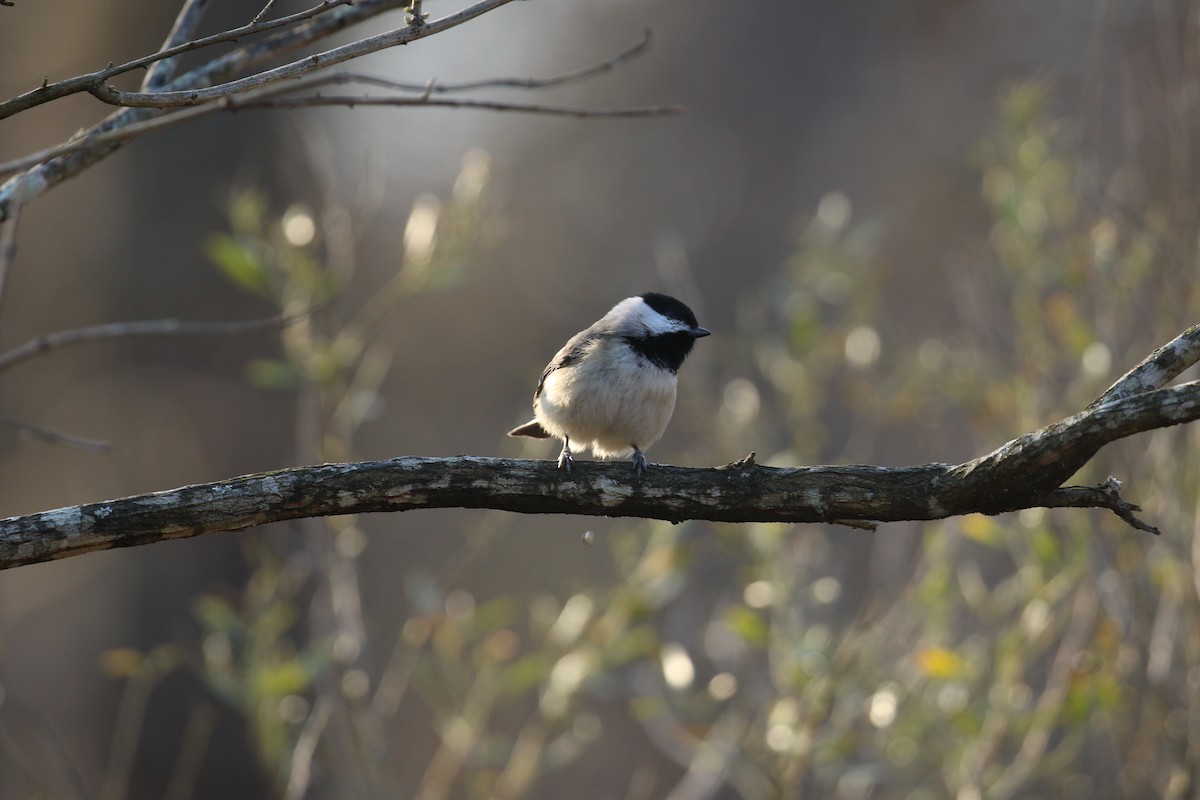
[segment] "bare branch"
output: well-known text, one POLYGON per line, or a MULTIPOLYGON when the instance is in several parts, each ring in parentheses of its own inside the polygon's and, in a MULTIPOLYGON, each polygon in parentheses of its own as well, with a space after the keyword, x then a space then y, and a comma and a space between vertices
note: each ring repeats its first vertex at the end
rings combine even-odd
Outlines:
POLYGON ((1038 505, 1049 508, 1067 507, 1082 508, 1104 508, 1110 510, 1133 528, 1157 535, 1161 533, 1159 529, 1140 520, 1133 513, 1142 511, 1141 507, 1123 500, 1118 494, 1122 483, 1110 475, 1105 482, 1095 487, 1062 487, 1045 496, 1038 505))
POLYGON ((746 461, 707 470, 656 465, 645 477, 636 478, 626 464, 590 463, 565 476, 550 462, 475 457, 437 458, 404 457, 380 462, 330 464, 251 475, 213 483, 0 520, 0 569, 99 550, 252 527, 276 521, 318 516, 445 507, 486 508, 524 513, 552 513, 682 520, 806 522, 930 520, 971 513, 991 514, 1031 507, 1091 507, 1112 509, 1129 522, 1136 507, 1119 500, 1115 481, 1096 488, 1058 487, 1056 464, 1077 451, 1145 431, 1200 419, 1200 381, 1130 396, 1081 413, 1020 438, 982 458, 957 466, 936 463, 910 467, 844 466, 769 468, 746 461))
MULTIPOLYGON (((653 40, 652 32, 648 29, 643 32, 643 40, 623 52, 600 63, 548 78, 541 79, 525 78, 503 78, 489 79, 453 84, 442 84, 434 88, 434 92, 472 91, 481 89, 498 88, 539 89, 556 87, 583 80, 608 72, 625 62, 644 54, 649 48, 653 40)), ((404 84, 392 84, 398 88, 404 84)), ((415 90, 420 91, 423 87, 415 90)))
POLYGON ((675 115, 683 113, 683 108, 658 106, 637 107, 594 108, 534 104, 474 99, 445 99, 426 96, 411 98, 364 95, 358 96, 316 96, 259 99, 246 102, 231 97, 225 106, 226 110, 291 109, 315 107, 341 106, 351 108, 360 106, 385 107, 423 106, 525 113, 582 118, 598 118, 603 117, 618 118, 675 115))
POLYGON ((202 322, 170 319, 108 323, 65 330, 38 336, 0 355, 0 372, 55 348, 96 341, 149 336, 155 337, 209 335, 233 335, 278 329, 306 316, 308 311, 298 314, 280 315, 264 319, 245 321, 232 321, 202 322))
POLYGON ((252 24, 257 23, 270 11, 276 1, 277 0, 269 0, 266 4, 252 20, 252 24))
POLYGON ((473 5, 434 21, 410 25, 358 40, 235 80, 206 88, 191 88, 173 91, 153 92, 122 92, 101 82, 87 88, 97 98, 114 105, 129 107, 165 108, 200 105, 283 81, 299 78, 321 69, 433 35, 471 20, 513 0, 482 0, 473 5))
MULTIPOLYGON (((576 117, 637 117, 671 115, 683 113, 679 107, 584 108, 465 99, 457 100, 430 97, 404 98, 367 96, 352 97, 330 96, 282 97, 278 95, 338 81, 341 76, 317 76, 287 86, 271 85, 234 97, 227 97, 221 102, 189 107, 105 130, 87 134, 67 142, 0 165, 0 176, 35 167, 45 162, 107 148, 106 152, 139 136, 203 116, 228 111, 331 106, 425 106, 514 112, 576 117)), ((3 193, 0 189, 0 211, 2 211, 3 193)))
MULTIPOLYGON (((191 41, 176 42, 177 35, 186 36, 198 22, 205 3, 194 0, 184 5, 167 41, 175 43, 155 53, 117 65, 52 83, 44 83, 37 88, 0 104, 0 120, 31 108, 63 97, 87 91, 113 77, 162 62, 175 56, 221 43, 233 41, 255 34, 267 32, 306 21, 335 7, 347 4, 350 0, 328 0, 306 10, 271 21, 257 22, 191 41)), ((144 85, 145 89, 160 88, 170 79, 168 75, 163 81, 153 86, 144 85)), ((193 79, 200 74, 194 71, 189 74, 193 79)))
MULTIPOLYGON (((173 26, 158 53, 163 53, 187 43, 191 38, 203 15, 208 0, 185 0, 173 26)), ((172 57, 165 57, 148 65, 146 74, 141 85, 143 91, 153 91, 161 89, 173 76, 177 61, 172 57)))
MULTIPOLYGON (((168 84, 173 89, 207 85, 226 76, 305 46, 346 28, 403 4, 403 0, 360 0, 352 5, 347 0, 338 9, 311 19, 291 30, 277 32, 258 42, 241 46, 190 71, 168 84)), ((15 197, 25 203, 57 184, 76 175, 104 158, 116 149, 118 143, 65 151, 64 155, 30 163, 26 158, 18 169, 32 168, 0 185, 0 221, 6 219, 15 197)), ((121 109, 75 137, 73 141, 90 140, 121 128, 138 124, 162 113, 158 110, 142 109, 121 109)), ((86 91, 88 85, 82 85, 70 91, 86 91)), ((165 55, 160 52, 151 57, 157 59, 165 55)), ((262 26, 275 25, 283 21, 278 20, 262 26)))
MULTIPOLYGON (((111 69, 133 69, 208 44, 293 24, 303 16, 305 20, 288 29, 275 32, 258 41, 242 45, 174 79, 165 88, 170 91, 148 93, 156 96, 201 91, 242 71, 264 64, 389 10, 405 5, 403 0, 328 0, 307 11, 268 22, 251 23, 253 30, 237 29, 166 50, 111 69)), ((122 108, 67 142, 0 166, 0 176, 19 172, 0 186, 0 221, 6 220, 17 202, 29 202, 43 192, 100 161, 126 141, 165 124, 176 124, 219 109, 214 108, 189 108, 167 115, 159 108, 122 108)), ((292 63, 297 75, 335 62, 320 59, 336 52, 341 59, 433 35, 475 18, 514 0, 481 0, 469 7, 438 20, 402 28, 292 63)), ((0 105, 0 118, 64 95, 94 89, 114 74, 105 70, 45 86, 0 105)), ((226 83, 224 92, 233 84, 245 86, 245 80, 226 83)), ((257 98, 243 95, 247 101, 257 98)))
POLYGON ((20 216, 22 207, 21 203, 14 203, 8 215, 0 224, 0 300, 2 300, 9 270, 17 252, 17 236, 20 216))
MULTIPOLYGON (((340 72, 322 76, 319 81, 320 85, 336 85, 356 83, 400 91, 424 94, 439 94, 497 88, 515 88, 529 90, 557 87, 580 81, 610 71, 620 64, 646 52, 653 39, 651 32, 647 30, 642 41, 623 52, 597 64, 546 78, 524 78, 510 77, 454 83, 445 83, 432 80, 421 83, 405 83, 367 74, 351 72, 340 72)), ((315 83, 296 84, 295 89, 310 88, 319 84, 315 83)))
POLYGON ((0 425, 16 430, 22 437, 41 441, 49 444, 62 445, 95 452, 106 452, 112 449, 111 445, 106 442, 64 433, 47 428, 19 421, 4 418, 0 418, 0 425))
POLYGON ((1124 375, 1091 404, 1089 408, 1141 392, 1160 388, 1200 360, 1200 324, 1196 324, 1157 350, 1124 375))

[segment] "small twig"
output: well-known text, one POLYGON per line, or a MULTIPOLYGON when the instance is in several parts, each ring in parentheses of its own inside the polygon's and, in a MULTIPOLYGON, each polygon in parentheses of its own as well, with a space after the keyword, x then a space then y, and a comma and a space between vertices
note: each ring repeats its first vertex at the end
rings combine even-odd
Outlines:
POLYGON ((1104 508, 1111 511, 1133 528, 1157 535, 1161 533, 1159 529, 1142 521, 1133 515, 1143 509, 1139 506, 1124 500, 1118 495, 1122 483, 1110 475, 1105 482, 1093 487, 1072 486, 1059 488, 1039 499, 1039 504, 1044 507, 1104 508))
POLYGON ((411 0, 405 10, 405 23, 412 26, 422 26, 430 15, 422 10, 422 0, 411 0))
POLYGON ((412 98, 401 97, 312 95, 313 96, 260 99, 244 102, 232 97, 225 105, 226 110, 292 109, 318 107, 340 106, 352 108, 359 106, 388 107, 421 106, 525 113, 582 118, 619 118, 676 115, 683 113, 683 109, 675 106, 658 106, 593 108, 521 103, 475 99, 455 100, 423 96, 412 98))
POLYGON ((441 84, 437 90, 442 92, 467 91, 489 88, 541 89, 555 87, 583 80, 612 70, 624 62, 644 54, 652 44, 653 38, 652 32, 648 29, 644 31, 642 41, 622 52, 602 62, 548 78, 541 79, 527 78, 499 78, 452 84, 441 84))
POLYGON ((865 531, 872 532, 876 531, 878 527, 877 523, 864 520, 844 519, 838 519, 836 520, 831 520, 829 524, 839 525, 865 531))
POLYGON ((0 425, 15 429, 20 436, 50 444, 69 446, 93 452, 109 452, 113 447, 106 442, 63 433, 48 428, 4 418, 0 418, 0 425))
POLYGON ((320 738, 330 718, 333 708, 328 695, 322 694, 318 699, 303 728, 292 752, 288 780, 284 796, 285 800, 299 800, 305 796, 310 785, 312 761, 320 738))
POLYGON ((183 738, 167 788, 163 796, 164 800, 188 800, 192 797, 218 715, 213 706, 206 703, 192 711, 184 728, 183 738))
POLYGON ((277 0, 269 0, 266 4, 251 21, 251 25, 259 23, 262 19, 271 9, 277 0))
POLYGON ((147 133, 178 124, 184 121, 224 111, 333 106, 424 106, 501 111, 575 117, 642 117, 680 114, 684 110, 678 107, 583 108, 526 104, 479 100, 463 100, 406 98, 317 96, 273 99, 275 95, 285 91, 295 91, 299 86, 265 87, 260 95, 251 93, 239 98, 228 98, 223 102, 182 109, 166 115, 150 118, 118 128, 85 136, 0 165, 0 176, 21 171, 53 159, 99 148, 117 146, 147 133))
POLYGON ((12 0, 0 0, 0 6, 4 6, 11 7, 15 6, 15 2, 12 0))
POLYGON ((145 711, 150 694, 159 679, 156 670, 144 663, 127 681, 119 702, 114 730, 110 738, 108 763, 98 793, 100 800, 119 800, 128 796, 139 741, 141 737, 145 720, 145 711))
POLYGON ((311 314, 311 309, 296 314, 280 315, 265 319, 245 321, 190 321, 171 319, 108 323, 65 330, 38 336, 0 355, 0 372, 55 348, 96 341, 147 336, 234 335, 260 331, 271 330, 286 326, 311 314))
MULTIPOLYGON (((646 31, 644 39, 633 47, 601 63, 546 78, 521 78, 511 77, 452 83, 443 82, 434 78, 424 83, 407 83, 362 73, 342 72, 321 76, 320 85, 341 85, 355 83, 400 91, 427 94, 440 94, 496 88, 513 88, 531 90, 555 87, 577 82, 611 70, 623 62, 645 53, 652 41, 651 31, 646 31)), ((310 87, 316 84, 297 84, 294 89, 304 86, 310 87)))

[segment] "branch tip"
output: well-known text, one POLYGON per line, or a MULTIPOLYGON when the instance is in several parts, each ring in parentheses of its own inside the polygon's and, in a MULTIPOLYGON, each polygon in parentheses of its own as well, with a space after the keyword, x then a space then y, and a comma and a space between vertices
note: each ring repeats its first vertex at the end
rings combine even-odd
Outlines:
POLYGON ((1122 481, 1110 475, 1105 481, 1096 488, 1105 494, 1112 502, 1110 509, 1120 518, 1133 528, 1158 536, 1162 534, 1158 528, 1143 521, 1134 516, 1134 512, 1142 512, 1141 506, 1129 502, 1120 497, 1119 492, 1122 486, 1122 481))
POLYGON ((829 524, 839 525, 870 532, 875 532, 878 528, 878 524, 867 520, 840 519, 838 520, 831 520, 829 524))

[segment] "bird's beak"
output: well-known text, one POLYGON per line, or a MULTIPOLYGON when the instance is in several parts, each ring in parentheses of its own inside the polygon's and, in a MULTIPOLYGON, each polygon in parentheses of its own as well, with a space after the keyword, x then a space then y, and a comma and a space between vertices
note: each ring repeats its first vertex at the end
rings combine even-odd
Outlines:
POLYGON ((689 330, 691 335, 695 338, 699 338, 711 335, 711 331, 707 329, 700 327, 695 327, 689 330))

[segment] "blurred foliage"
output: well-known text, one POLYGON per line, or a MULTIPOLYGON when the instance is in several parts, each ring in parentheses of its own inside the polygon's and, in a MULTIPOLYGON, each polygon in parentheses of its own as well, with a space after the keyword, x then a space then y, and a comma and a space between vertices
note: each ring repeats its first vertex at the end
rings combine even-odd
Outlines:
MULTIPOLYGON (((1165 534, 1157 541, 1102 513, 1042 510, 886 528, 874 537, 846 530, 776 525, 630 524, 595 543, 614 575, 610 584, 523 604, 508 595, 481 599, 444 576, 404 575, 406 620, 395 642, 370 647, 391 656, 370 661, 356 570, 369 542, 353 517, 307 524, 308 546, 291 552, 253 551, 254 575, 238 600, 206 595, 195 606, 205 632, 198 668, 215 695, 246 718, 262 764, 283 796, 546 797, 556 775, 583 786, 589 753, 630 796, 910 798, 1193 797, 1200 754, 1200 618, 1191 548, 1196 524, 1194 431, 1160 430, 1104 452, 1078 479, 1119 473, 1165 534)), ((799 229, 795 254, 768 284, 745 295, 716 369, 722 386, 713 450, 736 451, 748 441, 770 443, 763 460, 782 463, 866 461, 899 448, 921 459, 967 458, 1085 405, 1124 370, 1195 321, 1194 260, 1171 257, 1198 232, 1170 227, 1179 215, 1145 197, 1138 215, 1126 197, 1085 198, 1078 189, 1082 157, 1067 127, 1050 113, 1048 83, 1015 85, 1002 99, 995 129, 977 151, 991 235, 965 264, 946 269, 939 286, 917 287, 887 269, 885 226, 857 220, 850 197, 830 193, 799 229), (908 305, 931 292, 958 315, 913 325, 908 305)), ((245 191, 231 203, 231 232, 213 237, 209 254, 233 284, 307 317, 283 333, 283 357, 249 366, 256 385, 299 393, 302 438, 320 459, 347 458, 356 429, 374 411, 390 355, 380 334, 397 307, 424 292, 453 288, 500 225, 483 201, 487 159, 474 155, 449 201, 418 198, 405 231, 403 259, 391 280, 350 313, 334 314, 352 278, 351 258, 322 251, 321 221, 298 207, 275 219, 262 195, 245 191)), ((114 674, 136 674, 142 657, 116 652, 105 661, 114 674)))

